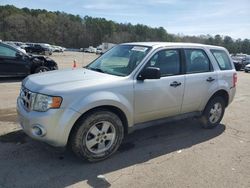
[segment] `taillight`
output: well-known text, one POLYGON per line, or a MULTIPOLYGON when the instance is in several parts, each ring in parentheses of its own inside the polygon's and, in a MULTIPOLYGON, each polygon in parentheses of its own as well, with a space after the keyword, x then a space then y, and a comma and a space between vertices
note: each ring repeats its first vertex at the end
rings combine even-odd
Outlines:
POLYGON ((235 87, 237 82, 237 73, 234 73, 233 76, 233 87, 235 87))

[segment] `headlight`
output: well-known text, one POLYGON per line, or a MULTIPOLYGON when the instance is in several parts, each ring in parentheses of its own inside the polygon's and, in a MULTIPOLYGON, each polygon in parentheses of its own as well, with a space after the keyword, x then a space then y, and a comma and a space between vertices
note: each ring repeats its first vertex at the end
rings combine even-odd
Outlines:
POLYGON ((33 110, 36 111, 44 112, 48 110, 48 109, 55 108, 59 108, 61 104, 62 100, 62 98, 61 97, 57 97, 51 96, 40 94, 36 94, 36 95, 33 106, 33 110))

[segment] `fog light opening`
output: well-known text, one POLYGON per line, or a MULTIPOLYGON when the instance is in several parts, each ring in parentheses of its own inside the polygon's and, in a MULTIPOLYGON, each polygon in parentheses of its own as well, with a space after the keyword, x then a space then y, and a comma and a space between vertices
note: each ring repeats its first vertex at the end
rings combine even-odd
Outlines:
POLYGON ((33 125, 32 132, 35 136, 40 136, 40 137, 44 136, 46 132, 45 131, 43 128, 37 125, 35 125, 34 127, 33 125))

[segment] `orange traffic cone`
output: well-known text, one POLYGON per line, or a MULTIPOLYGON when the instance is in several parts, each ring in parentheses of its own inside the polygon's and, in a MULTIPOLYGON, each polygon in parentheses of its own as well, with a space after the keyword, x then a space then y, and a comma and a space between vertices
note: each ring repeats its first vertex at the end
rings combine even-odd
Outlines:
POLYGON ((72 69, 75 69, 76 67, 76 60, 73 61, 73 65, 72 69))

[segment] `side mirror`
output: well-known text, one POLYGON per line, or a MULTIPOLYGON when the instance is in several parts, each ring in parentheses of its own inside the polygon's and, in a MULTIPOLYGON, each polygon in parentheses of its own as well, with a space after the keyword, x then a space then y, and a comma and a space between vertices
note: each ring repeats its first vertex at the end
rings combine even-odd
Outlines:
POLYGON ((16 52, 16 57, 17 59, 21 59, 23 56, 23 54, 19 52, 16 52))
POLYGON ((161 75, 160 69, 156 67, 147 67, 147 68, 143 70, 140 74, 138 78, 138 80, 153 79, 160 79, 161 75))

